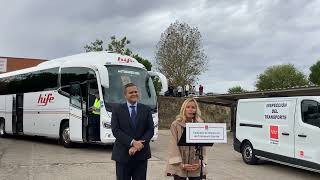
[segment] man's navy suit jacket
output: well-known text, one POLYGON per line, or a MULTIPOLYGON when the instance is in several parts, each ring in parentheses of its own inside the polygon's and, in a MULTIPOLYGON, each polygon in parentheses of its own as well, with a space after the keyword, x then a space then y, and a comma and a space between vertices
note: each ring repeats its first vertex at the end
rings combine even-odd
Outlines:
POLYGON ((112 113, 111 125, 113 134, 116 139, 113 148, 112 156, 112 160, 122 163, 127 163, 130 159, 139 160, 146 160, 151 158, 151 152, 149 143, 154 134, 154 126, 151 109, 148 106, 138 103, 137 104, 136 127, 134 126, 130 116, 129 110, 126 102, 113 108, 112 113), (131 146, 131 141, 134 140, 145 140, 144 147, 141 151, 137 152, 134 156, 129 156, 129 150, 131 146))

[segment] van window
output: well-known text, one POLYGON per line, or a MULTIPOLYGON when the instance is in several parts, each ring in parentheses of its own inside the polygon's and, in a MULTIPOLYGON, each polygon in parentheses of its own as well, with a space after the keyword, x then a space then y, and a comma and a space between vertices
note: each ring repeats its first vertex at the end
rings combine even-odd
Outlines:
POLYGON ((304 123, 319 127, 320 127, 320 103, 316 101, 310 100, 304 100, 303 102, 302 100, 301 109, 302 119, 304 123))

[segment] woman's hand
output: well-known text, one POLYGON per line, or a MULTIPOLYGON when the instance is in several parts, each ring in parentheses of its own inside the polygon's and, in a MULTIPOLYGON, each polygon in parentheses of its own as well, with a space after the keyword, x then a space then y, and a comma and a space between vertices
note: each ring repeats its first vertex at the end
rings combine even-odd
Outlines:
POLYGON ((197 171, 199 169, 200 165, 201 164, 194 164, 190 165, 192 166, 190 169, 190 171, 197 171))
POLYGON ((197 116, 199 117, 196 117, 196 122, 204 122, 204 121, 201 117, 197 116))
POLYGON ((180 166, 183 170, 193 172, 191 171, 195 171, 199 169, 200 165, 198 164, 180 164, 180 166))
POLYGON ((191 165, 189 164, 182 164, 181 162, 180 167, 181 169, 187 171, 190 169, 191 165))

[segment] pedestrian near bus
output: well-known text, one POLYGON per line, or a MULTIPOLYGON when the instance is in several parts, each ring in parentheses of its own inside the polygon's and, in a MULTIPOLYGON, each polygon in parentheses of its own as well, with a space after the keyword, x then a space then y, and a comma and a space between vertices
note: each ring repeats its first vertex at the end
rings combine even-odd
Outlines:
POLYGON ((182 97, 182 93, 183 89, 180 85, 177 87, 178 97, 182 97))
POLYGON ((190 87, 188 83, 185 87, 185 96, 188 96, 189 94, 190 87))
POLYGON ((199 95, 202 96, 203 94, 203 87, 200 83, 199 90, 199 95))

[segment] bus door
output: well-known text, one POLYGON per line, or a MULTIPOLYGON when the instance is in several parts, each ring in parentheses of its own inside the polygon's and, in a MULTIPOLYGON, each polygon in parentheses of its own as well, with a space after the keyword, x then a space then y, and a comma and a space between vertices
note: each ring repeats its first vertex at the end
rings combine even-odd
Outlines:
POLYGON ((86 108, 86 104, 82 95, 82 92, 80 83, 72 83, 70 86, 70 93, 69 114, 69 120, 70 136, 70 140, 76 142, 81 142, 86 141, 86 130, 87 129, 83 130, 83 129, 86 119, 85 113, 84 113, 86 108))
POLYGON ((23 94, 17 94, 12 96, 13 99, 12 104, 12 128, 13 134, 19 134, 23 133, 23 94))
POLYGON ((87 113, 87 126, 88 132, 87 136, 89 141, 100 141, 100 114, 96 112, 100 112, 100 108, 99 110, 93 110, 93 108, 95 104, 97 98, 96 95, 99 94, 99 90, 97 82, 97 80, 89 80, 87 83, 87 100, 88 98, 87 105, 88 108, 87 113))

